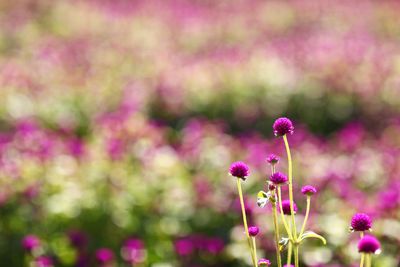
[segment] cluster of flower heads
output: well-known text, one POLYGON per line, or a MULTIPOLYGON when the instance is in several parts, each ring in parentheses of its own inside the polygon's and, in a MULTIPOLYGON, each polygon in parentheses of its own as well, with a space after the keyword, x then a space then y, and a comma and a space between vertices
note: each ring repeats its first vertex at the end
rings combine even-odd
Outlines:
POLYGON ((214 237, 210 237, 203 235, 195 234, 179 238, 175 240, 174 245, 176 253, 181 257, 189 257, 194 254, 203 253, 211 254, 212 255, 216 255, 222 252, 225 246, 224 241, 220 238, 214 237))
MULTIPOLYGON (((261 191, 258 194, 258 198, 257 202, 260 207, 264 207, 269 201, 273 205, 274 215, 275 239, 278 266, 281 267, 281 245, 287 246, 290 241, 290 245, 297 246, 305 239, 310 237, 319 238, 325 243, 327 242, 323 237, 311 231, 304 232, 309 213, 310 205, 310 197, 318 191, 314 186, 308 185, 302 187, 301 193, 307 196, 307 211, 299 237, 296 230, 291 228, 295 226, 294 216, 298 211, 296 203, 293 201, 292 188, 292 182, 285 174, 276 171, 276 165, 279 161, 279 157, 274 154, 270 154, 266 160, 271 166, 272 173, 269 178, 268 187, 268 193, 261 191), (278 239, 279 235, 279 228, 277 224, 277 217, 276 209, 282 213, 282 218, 288 238, 278 239), (281 187, 289 184, 289 199, 281 200, 281 187), (284 215, 290 215, 293 220, 292 227, 288 228, 284 215)), ((229 170, 230 175, 237 178, 237 182, 239 197, 241 202, 244 227, 247 227, 247 219, 245 205, 243 199, 240 181, 245 181, 249 174, 249 168, 244 162, 233 162, 229 170)), ((290 151, 286 136, 294 133, 294 126, 290 119, 286 118, 278 118, 273 125, 274 134, 279 137, 283 137, 288 155, 289 167, 291 163, 292 165, 290 151)), ((266 259, 260 259, 257 263, 256 246, 255 238, 258 234, 260 229, 256 226, 250 226, 246 230, 252 261, 254 266, 268 266, 272 263, 266 259)), ((298 254, 295 254, 295 266, 298 267, 298 254)), ((289 266, 291 259, 291 246, 288 253, 289 266)), ((289 168, 289 178, 292 175, 290 167, 289 168)))
MULTIPOLYGON (((72 230, 67 233, 70 244, 75 250, 75 265, 78 267, 84 267, 91 266, 91 262, 95 261, 97 265, 105 267, 116 261, 116 257, 113 250, 105 247, 97 249, 91 257, 88 251, 88 236, 83 232, 76 230, 72 230)), ((31 263, 37 264, 34 267, 50 267, 57 266, 57 258, 53 255, 44 255, 45 245, 37 236, 31 234, 24 237, 21 242, 22 247, 26 253, 31 263)), ((144 244, 140 239, 130 238, 125 240, 121 247, 121 257, 126 263, 133 264, 140 264, 144 262, 146 257, 146 252, 144 244)))
MULTIPOLYGON (((381 246, 379 241, 374 236, 370 235, 366 235, 362 234, 360 239, 358 243, 358 250, 360 253, 373 254, 379 254, 381 250, 381 246)), ((372 231, 372 220, 369 215, 362 213, 357 213, 352 217, 351 222, 350 231, 353 232, 359 232, 363 233, 366 231, 372 231)))
MULTIPOLYGON (((272 173, 269 180, 268 187, 269 193, 261 191, 258 195, 258 203, 260 207, 264 207, 269 201, 276 206, 279 211, 286 215, 292 216, 294 222, 294 216, 298 210, 296 204, 290 195, 290 199, 280 200, 280 187, 285 185, 289 182, 287 176, 280 172, 276 172, 275 165, 280 161, 278 156, 271 154, 266 161, 272 166, 272 173), (280 203, 277 203, 275 188, 279 188, 278 194, 280 203)), ((373 235, 364 235, 364 231, 371 231, 372 225, 372 220, 367 214, 361 213, 357 213, 352 217, 351 222, 350 231, 362 232, 358 245, 358 250, 361 254, 361 262, 360 266, 364 266, 364 261, 370 266, 372 260, 370 257, 371 254, 378 254, 380 251, 380 243, 373 235)), ((310 237, 319 238, 325 243, 325 239, 311 231, 304 232, 309 212, 311 195, 312 196, 318 192, 314 186, 306 185, 301 188, 301 193, 307 197, 307 211, 299 237, 295 237, 296 230, 292 230, 288 231, 289 238, 285 239, 285 244, 291 242, 292 244, 301 243, 303 239, 310 237)), ((238 179, 238 190, 240 198, 242 202, 242 210, 244 225, 247 226, 246 212, 243 201, 242 192, 240 185, 239 180, 245 180, 249 173, 249 168, 244 162, 236 162, 231 165, 230 174, 238 179)), ((276 120, 273 126, 275 136, 283 136, 284 138, 289 161, 291 157, 286 137, 287 134, 293 134, 294 128, 292 122, 286 118, 281 118, 276 120)), ((259 227, 252 226, 247 229, 248 237, 255 238, 259 232, 259 227)), ((253 246, 249 238, 249 244, 254 265, 255 263, 256 254, 255 251, 255 242, 253 239, 253 246)), ((276 239, 276 245, 278 266, 281 266, 280 251, 278 244, 278 239, 276 239)), ((258 266, 268 266, 272 263, 266 259, 259 259, 258 266)), ((283 266, 299 266, 297 257, 294 265, 288 264, 283 266)), ((280 231, 275 223, 275 231, 280 231)), ((284 222, 287 231, 286 222, 284 222)), ((283 221, 286 220, 282 216, 283 221)), ((283 244, 281 240, 279 244, 283 244)))

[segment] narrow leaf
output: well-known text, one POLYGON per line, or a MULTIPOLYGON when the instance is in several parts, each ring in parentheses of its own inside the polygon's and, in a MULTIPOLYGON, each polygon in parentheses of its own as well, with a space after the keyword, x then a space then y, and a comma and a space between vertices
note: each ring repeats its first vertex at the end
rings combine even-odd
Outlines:
POLYGON ((300 238, 300 242, 302 242, 304 239, 309 238, 315 238, 319 239, 324 243, 322 244, 326 245, 326 239, 320 235, 315 233, 316 232, 311 231, 307 231, 303 233, 300 238))

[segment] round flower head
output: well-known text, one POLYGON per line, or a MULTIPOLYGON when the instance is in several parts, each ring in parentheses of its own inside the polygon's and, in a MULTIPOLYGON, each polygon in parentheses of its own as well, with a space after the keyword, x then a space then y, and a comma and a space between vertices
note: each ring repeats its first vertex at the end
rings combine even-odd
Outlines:
POLYGON ((278 163, 279 161, 279 157, 274 154, 270 154, 267 158, 266 160, 269 164, 274 165, 278 163))
POLYGON ((372 221, 370 217, 366 214, 362 213, 357 213, 352 217, 351 224, 351 230, 356 231, 366 231, 371 229, 372 225, 372 221))
POLYGON ((96 251, 96 260, 100 263, 102 264, 113 261, 114 255, 113 251, 107 248, 101 248, 96 251))
POLYGON ((302 194, 310 196, 314 195, 317 191, 316 188, 310 185, 305 185, 307 186, 303 186, 301 190, 302 194))
POLYGON ((40 240, 37 236, 33 235, 28 235, 24 237, 22 241, 22 246, 25 250, 30 252, 31 251, 40 246, 40 240))
MULTIPOLYGON (((290 202, 290 200, 283 200, 282 203, 282 210, 285 215, 291 215, 290 202)), ((297 206, 295 202, 293 202, 293 207, 295 215, 297 211, 297 206)))
POLYGON ((257 235, 259 232, 259 228, 256 226, 252 226, 248 228, 249 235, 253 237, 257 236, 257 235))
POLYGON ((280 185, 286 183, 288 180, 288 178, 283 174, 279 172, 277 172, 273 174, 270 177, 270 181, 277 185, 280 185))
POLYGON ((294 265, 290 264, 291 265, 286 264, 282 267, 296 267, 294 265))
POLYGON ((261 267, 266 267, 271 265, 271 262, 269 260, 265 259, 260 259, 258 262, 258 266, 261 267))
POLYGON ((240 162, 235 162, 231 164, 229 172, 232 176, 243 179, 244 181, 249 175, 249 168, 245 163, 238 161, 240 162))
POLYGON ((39 256, 39 257, 35 259, 35 260, 36 265, 34 266, 41 267, 53 267, 54 265, 52 258, 44 256, 39 256))
POLYGON ((274 122, 273 127, 274 132, 275 136, 282 136, 288 134, 293 134, 294 130, 294 127, 290 119, 289 119, 285 117, 281 117, 283 118, 279 118, 274 122))
POLYGON ((360 253, 379 253, 380 251, 380 244, 378 240, 375 237, 370 235, 366 235, 359 241, 358 245, 358 249, 360 253))

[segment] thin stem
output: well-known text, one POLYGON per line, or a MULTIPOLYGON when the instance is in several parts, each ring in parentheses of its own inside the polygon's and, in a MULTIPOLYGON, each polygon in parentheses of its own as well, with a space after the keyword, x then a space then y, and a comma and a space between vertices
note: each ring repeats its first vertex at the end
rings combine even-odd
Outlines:
POLYGON ((360 238, 363 238, 364 236, 364 231, 360 232, 360 238))
POLYGON ((283 211, 282 203, 281 190, 280 186, 277 187, 278 191, 278 199, 280 210, 281 217, 284 224, 285 229, 290 239, 293 240, 292 234, 289 227, 287 222, 286 221, 283 211))
POLYGON ((306 224, 308 220, 310 210, 310 206, 311 198, 310 196, 307 196, 307 204, 306 213, 303 223, 299 236, 300 239, 300 237, 304 232, 306 225, 306 224))
POLYGON ((295 267, 299 267, 299 245, 295 244, 293 250, 294 250, 295 266, 295 267))
POLYGON ((361 253, 360 267, 363 267, 364 265, 364 253, 361 253))
POLYGON ((288 141, 286 135, 284 135, 283 138, 285 145, 288 161, 288 168, 289 188, 289 194, 290 206, 292 222, 294 236, 297 237, 297 233, 295 220, 293 196, 293 177, 292 172, 293 174, 292 161, 291 154, 288 141))
POLYGON ((292 244, 290 241, 288 246, 287 261, 287 266, 290 266, 291 265, 292 251, 292 244))
POLYGON ((369 253, 365 255, 366 261, 366 267, 371 267, 371 265, 372 257, 370 253, 369 253))
POLYGON ((256 245, 256 241, 255 237, 252 237, 253 251, 253 253, 254 261, 257 262, 257 258, 256 245))
POLYGON ((257 262, 255 262, 253 255, 253 250, 249 235, 247 221, 245 209, 244 204, 243 195, 241 185, 241 179, 239 178, 237 178, 237 187, 240 200, 241 207, 242 213, 243 222, 250 250, 252 260, 253 264, 254 267, 257 267, 257 262))
POLYGON ((279 247, 279 239, 280 239, 279 235, 279 231, 278 218, 276 204, 274 203, 272 203, 274 225, 275 237, 276 252, 277 262, 278 267, 282 267, 281 258, 279 247))

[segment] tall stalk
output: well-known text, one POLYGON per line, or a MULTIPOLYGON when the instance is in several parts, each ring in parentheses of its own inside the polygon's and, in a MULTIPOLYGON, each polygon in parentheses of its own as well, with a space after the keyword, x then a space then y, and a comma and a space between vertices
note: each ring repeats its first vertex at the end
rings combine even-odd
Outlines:
POLYGON ((239 178, 237 178, 237 187, 240 200, 241 207, 242 213, 243 223, 245 230, 246 236, 247 238, 250 251, 253 264, 254 267, 257 267, 257 263, 255 258, 254 255, 253 245, 252 244, 248 230, 247 218, 246 215, 244 203, 242 190, 241 185, 241 179, 239 178))

